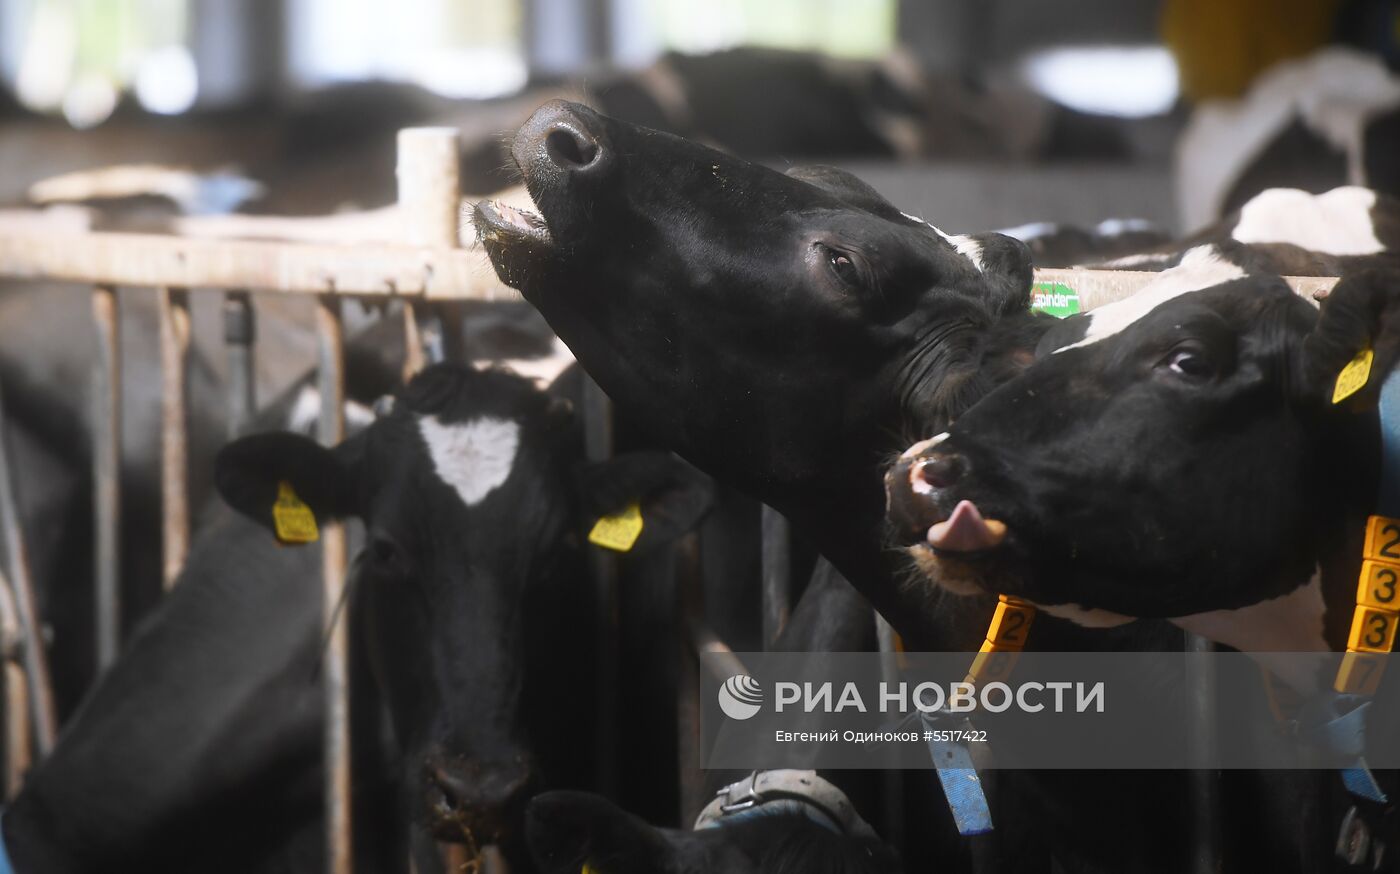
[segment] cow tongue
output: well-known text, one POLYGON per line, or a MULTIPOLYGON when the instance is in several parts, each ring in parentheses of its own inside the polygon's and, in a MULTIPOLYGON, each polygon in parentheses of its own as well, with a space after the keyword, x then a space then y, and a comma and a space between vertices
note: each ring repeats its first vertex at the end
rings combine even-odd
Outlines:
POLYGON ((984 519, 972 501, 964 500, 958 503, 949 518, 930 527, 927 533, 927 542, 937 549, 959 552, 971 552, 993 549, 1001 544, 1007 534, 1007 526, 1001 521, 984 519))

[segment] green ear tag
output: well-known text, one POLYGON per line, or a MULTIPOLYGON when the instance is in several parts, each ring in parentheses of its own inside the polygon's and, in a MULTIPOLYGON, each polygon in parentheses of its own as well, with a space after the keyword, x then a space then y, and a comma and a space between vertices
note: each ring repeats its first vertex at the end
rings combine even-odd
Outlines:
POLYGON ((1034 311, 1041 312, 1060 318, 1080 313, 1080 298, 1076 291, 1063 283, 1053 282, 1037 282, 1032 285, 1030 308, 1034 311))
POLYGON ((633 503, 618 514, 602 517, 595 523, 587 538, 593 544, 619 552, 626 552, 631 550, 643 530, 643 521, 638 503, 633 503))
POLYGON ((291 485, 285 481, 279 481, 277 498, 272 509, 276 537, 281 542, 287 544, 302 544, 314 542, 319 539, 319 532, 314 513, 296 494, 291 485))
POLYGON ((1336 404, 1350 396, 1365 386, 1368 380, 1374 356, 1373 349, 1366 348, 1344 367, 1338 377, 1335 385, 1332 403, 1336 404))

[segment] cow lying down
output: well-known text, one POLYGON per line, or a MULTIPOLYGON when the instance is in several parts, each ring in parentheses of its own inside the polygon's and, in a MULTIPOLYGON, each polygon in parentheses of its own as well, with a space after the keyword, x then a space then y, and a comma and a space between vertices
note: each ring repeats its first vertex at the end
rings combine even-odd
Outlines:
MULTIPOLYGON (((1222 264, 1197 263, 1194 270, 1171 270, 1132 298, 1056 324, 1037 346, 1035 363, 959 418, 950 431, 910 447, 887 476, 890 515, 920 567, 948 588, 1009 593, 1086 624, 1116 624, 1134 617, 1165 618, 1184 628, 1246 652, 1299 652, 1343 649, 1353 610, 1367 515, 1375 512, 1379 467, 1377 400, 1381 382, 1400 358, 1400 271, 1364 271, 1343 279, 1318 311, 1274 276, 1245 273, 1222 264), (1334 385, 1344 366, 1366 347, 1375 350, 1369 381, 1349 399, 1333 404, 1334 385)), ((1331 678, 1283 677, 1306 694, 1331 678)))
POLYGON ((692 832, 656 828, 598 796, 573 792, 549 792, 535 798, 526 811, 526 833, 532 856, 543 874, 655 874, 778 874, 785 871, 806 874, 892 874, 902 869, 895 853, 883 843, 840 791, 812 771, 759 771, 722 790, 701 813, 692 832))

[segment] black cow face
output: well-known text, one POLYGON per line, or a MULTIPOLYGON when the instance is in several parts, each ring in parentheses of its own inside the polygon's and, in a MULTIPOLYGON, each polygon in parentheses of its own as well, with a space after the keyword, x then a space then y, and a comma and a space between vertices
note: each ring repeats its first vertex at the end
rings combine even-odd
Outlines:
POLYGON ((996 234, 952 238, 922 221, 902 214, 859 180, 831 168, 780 173, 668 135, 605 118, 582 106, 557 102, 543 106, 517 134, 512 152, 541 215, 529 215, 487 202, 476 207, 476 226, 499 275, 536 305, 589 371, 622 407, 642 415, 660 438, 695 461, 750 482, 785 483, 812 476, 834 477, 833 455, 849 465, 853 441, 863 440, 855 457, 870 462, 869 431, 888 433, 903 400, 944 391, 943 378, 956 365, 975 371, 982 329, 1004 314, 1026 311, 1031 274, 1027 249, 1019 242, 996 234))
POLYGON ((637 551, 666 541, 691 527, 710 506, 709 482, 668 455, 635 455, 602 465, 584 466, 572 413, 524 379, 505 372, 441 365, 425 370, 403 389, 389 414, 332 450, 290 433, 253 435, 227 446, 218 458, 217 485, 230 505, 273 529, 272 507, 283 482, 322 520, 352 516, 364 521, 367 544, 355 560, 351 583, 367 636, 366 644, 405 759, 405 783, 415 811, 442 840, 492 841, 507 833, 537 779, 532 733, 558 740, 558 713, 568 706, 557 698, 536 709, 527 699, 549 699, 541 690, 586 689, 578 645, 588 638, 587 582, 579 579, 581 534, 596 517, 641 499, 644 525, 637 551))
POLYGON ((656 828, 596 796, 570 792, 550 792, 536 798, 529 806, 526 829, 530 852, 543 874, 577 874, 580 870, 592 874, 778 874, 785 871, 807 874, 893 874, 901 869, 889 848, 875 841, 839 835, 797 813, 757 817, 741 823, 692 832, 656 828))
POLYGON ((1320 317, 1279 280, 1251 277, 1176 296, 1146 311, 1133 299, 1063 324, 1046 337, 1037 363, 961 417, 948 435, 917 445, 892 469, 887 480, 892 520, 929 576, 1022 596, 1042 605, 1081 605, 1133 616, 1172 617, 1249 605, 1285 593, 1306 582, 1371 508, 1376 480, 1374 403, 1381 382, 1400 354, 1400 274, 1365 273, 1341 282, 1320 317), (1370 381, 1355 398, 1335 407, 1331 402, 1335 378, 1352 356, 1369 345, 1377 354, 1370 381))

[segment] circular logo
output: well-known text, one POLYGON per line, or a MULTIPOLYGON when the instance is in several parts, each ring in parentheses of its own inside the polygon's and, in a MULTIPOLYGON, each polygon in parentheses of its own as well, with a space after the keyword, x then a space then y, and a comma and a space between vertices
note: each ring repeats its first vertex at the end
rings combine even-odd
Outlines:
POLYGON ((748 675, 741 674, 730 677, 720 688, 718 694, 719 705, 726 716, 736 720, 747 720, 759 713, 763 700, 763 692, 760 683, 748 675))

